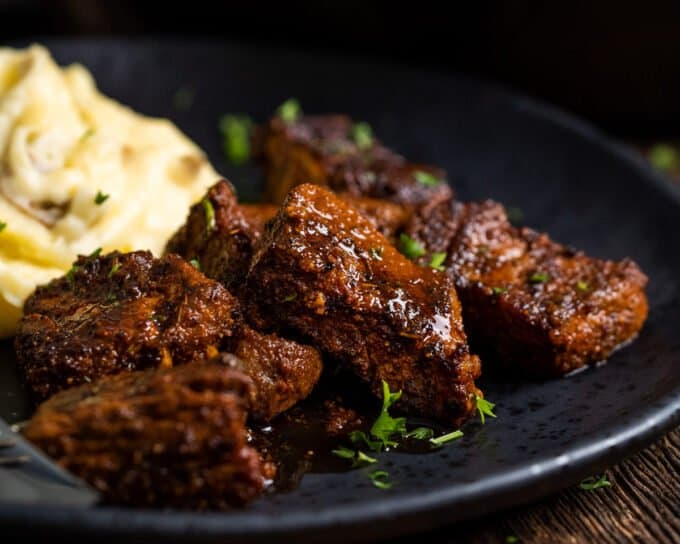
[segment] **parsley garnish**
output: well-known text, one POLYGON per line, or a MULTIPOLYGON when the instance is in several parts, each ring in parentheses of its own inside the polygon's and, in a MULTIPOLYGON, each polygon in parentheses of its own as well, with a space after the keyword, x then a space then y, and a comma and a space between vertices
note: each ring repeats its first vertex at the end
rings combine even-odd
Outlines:
POLYGON ((290 98, 280 105, 277 111, 278 116, 286 123, 292 123, 298 120, 302 113, 301 107, 298 101, 294 98, 290 98))
POLYGON ((219 128, 224 139, 223 146, 224 152, 228 160, 235 165, 241 165, 247 162, 250 157, 250 135, 252 130, 253 124, 252 120, 247 115, 225 115, 220 119, 219 128))
POLYGON ((446 270, 443 264, 446 260, 447 254, 443 252, 436 252, 432 254, 429 266, 434 269, 441 271, 446 270))
POLYGON ((100 205, 107 201, 111 195, 103 193, 99 189, 95 197, 94 202, 96 205, 100 205))
POLYGON ((516 536, 512 535, 508 535, 505 540, 505 543, 508 544, 516 544, 520 541, 519 540, 516 536))
POLYGON ((414 438, 418 440, 428 440, 432 439, 434 435, 434 431, 430 428, 426 427, 418 427, 402 435, 406 438, 414 438))
POLYGON ((189 262, 193 267, 199 271, 201 271, 201 267, 200 262, 198 259, 191 259, 189 262))
POLYGON ((463 432, 460 430, 456 430, 441 436, 434 438, 430 438, 430 443, 435 444, 433 445, 439 446, 459 438, 463 436, 463 432))
POLYGON ((341 458, 347 459, 352 461, 352 466, 356 468, 357 467, 364 466, 377 463, 377 459, 371 457, 359 449, 356 451, 343 446, 342 446, 332 451, 333 454, 341 458))
POLYGON ((582 490, 586 491, 590 491, 605 487, 610 487, 613 485, 608 480, 605 473, 601 477, 591 477, 587 478, 580 482, 579 487, 582 490))
POLYGON ((544 283, 548 281, 549 277, 550 276, 546 273, 541 272, 539 273, 535 273, 528 279, 532 283, 544 283))
POLYGON ((294 301, 297 297, 298 296, 297 293, 292 293, 283 298, 283 302, 289 302, 294 301))
POLYGON ((102 251, 102 248, 100 247, 96 249, 87 257, 91 259, 97 258, 101 253, 102 251))
POLYGON ((501 287, 493 287, 492 290, 494 294, 498 295, 503 294, 507 292, 507 288, 501 287))
POLYGON ((334 455, 341 458, 348 459, 354 459, 355 455, 355 451, 343 446, 342 446, 330 452, 334 455))
POLYGON ((485 422, 485 416, 496 418, 497 417, 493 412, 495 404, 490 402, 479 396, 475 396, 476 405, 479 413, 482 424, 486 423, 485 422))
POLYGON ((75 284, 75 274, 81 267, 75 264, 67 271, 66 276, 66 278, 68 283, 71 288, 74 288, 75 284))
POLYGON ((206 233, 209 235, 215 227, 215 211, 212 202, 207 198, 202 199, 202 205, 204 210, 206 225, 206 233))
POLYGON ((369 478, 373 481, 373 485, 381 489, 387 489, 391 488, 393 484, 388 481, 389 473, 383 470, 379 470, 373 472, 369 474, 369 478))
POLYGON ((383 247, 379 247, 377 248, 370 248, 370 252, 371 256, 377 260, 382 260, 383 247))
POLYGON ((423 185, 430 187, 436 186, 442 184, 444 180, 426 171, 419 170, 414 172, 414 176, 417 182, 423 185))
POLYGON ((400 234, 400 249, 401 253, 405 255, 408 259, 414 260, 419 257, 423 256, 426 252, 424 247, 418 242, 414 240, 404 233, 400 234))
POLYGON ((369 124, 365 122, 354 123, 351 132, 351 137, 352 139, 359 149, 363 150, 373 146, 373 135, 372 130, 369 124))
POLYGON ((391 393, 387 382, 382 379, 383 399, 383 404, 380 414, 370 429, 370 435, 381 442, 383 447, 395 446, 397 443, 391 439, 394 435, 403 435, 406 431, 406 420, 404 417, 392 418, 387 410, 401 397, 402 392, 391 393))
POLYGON ((0 232, 2 232, 7 227, 7 223, 5 222, 0 221, 0 232))
POLYGON ((680 157, 676 148, 668 144, 661 143, 654 146, 649 150, 648 155, 649 160, 654 167, 665 172, 670 171, 678 167, 680 161, 680 157))
POLYGON ((117 261, 115 261, 112 265, 108 275, 109 278, 113 276, 121 267, 121 264, 117 261))
POLYGON ((173 105, 176 110, 181 111, 186 111, 190 109, 194 102, 195 92, 192 88, 188 87, 183 87, 178 89, 175 93, 173 97, 173 105))
POLYGON ((581 280, 577 282, 577 286, 578 290, 584 292, 589 290, 589 284, 585 281, 581 280))

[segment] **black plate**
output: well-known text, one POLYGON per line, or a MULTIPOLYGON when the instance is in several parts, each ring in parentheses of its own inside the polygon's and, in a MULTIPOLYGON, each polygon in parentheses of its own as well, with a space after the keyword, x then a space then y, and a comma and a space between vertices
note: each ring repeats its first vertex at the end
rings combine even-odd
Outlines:
MULTIPOLYGON (((229 535, 233 540, 269 540, 274 536, 345 541, 401 533, 467 518, 532 499, 574 483, 643 446, 677 423, 680 415, 680 333, 680 238, 675 234, 680 213, 680 194, 641 160, 589 126, 551 108, 469 78, 249 46, 173 42, 61 41, 48 44, 61 63, 80 61, 93 70, 102 91, 147 114, 170 117, 208 152, 217 167, 235 183, 245 198, 257 195, 258 170, 230 168, 222 158, 216 122, 222 113, 243 111, 263 120, 286 97, 296 96, 307 112, 343 111, 370 122, 379 136, 406 156, 446 167, 461 199, 494 198, 523 210, 526 223, 599 257, 633 257, 649 275, 650 318, 636 343, 615 354, 607 364, 568 378, 538 383, 498 383, 488 377, 483 384, 488 398, 497 403, 497 420, 467 423, 464 438, 431 455, 388 453, 380 458, 395 484, 391 490, 374 489, 363 470, 340 474, 307 474, 297 490, 263 498, 244 511, 225 514, 168 513, 107 508, 72 510, 58 507, 39 509, 13 504, 0 504, 0 521, 5 527, 88 532, 110 535, 131 534, 214 539, 229 535), (189 86, 196 92, 190 111, 175 111, 172 98, 178 89, 189 86)), ((7 375, 0 381, 1 416, 20 419, 25 408, 17 384, 7 375)))

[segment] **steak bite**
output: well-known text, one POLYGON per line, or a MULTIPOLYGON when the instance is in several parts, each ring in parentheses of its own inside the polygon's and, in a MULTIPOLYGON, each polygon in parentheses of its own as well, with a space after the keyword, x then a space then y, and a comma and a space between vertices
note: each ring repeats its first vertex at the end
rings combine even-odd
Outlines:
POLYGON ((426 267, 419 267, 398 253, 370 222, 329 191, 306 183, 293 189, 261 240, 248 277, 245 292, 252 318, 258 325, 295 331, 308 339, 333 360, 347 367, 367 383, 376 395, 382 395, 381 380, 387 381, 392 390, 404 390, 400 405, 413 414, 434 417, 452 424, 459 424, 474 411, 476 390, 474 380, 480 373, 479 359, 469 353, 460 313, 460 306, 451 281, 444 274, 426 267))
POLYGON ((124 254, 114 252, 104 256, 79 257, 69 273, 41 287, 26 301, 25 311, 15 343, 19 367, 30 389, 41 400, 62 389, 94 380, 102 376, 123 371, 189 363, 216 354, 224 338, 232 336, 239 325, 239 302, 220 284, 208 278, 175 254, 156 259, 147 250, 124 254))
POLYGON ((413 218, 407 234, 426 248, 425 261, 434 252, 447 253, 446 268, 455 282, 462 303, 465 328, 475 348, 512 368, 523 368, 526 373, 536 376, 556 376, 605 359, 619 346, 633 338, 643 325, 647 314, 647 301, 644 291, 647 279, 635 263, 627 259, 617 262, 591 258, 552 241, 548 236, 526 228, 515 228, 508 220, 503 206, 490 200, 479 203, 438 203, 423 207, 413 218))
POLYGON ((291 188, 303 183, 310 183, 327 187, 337 192, 346 192, 356 197, 361 196, 388 200, 400 204, 416 206, 429 201, 449 198, 452 194, 450 187, 443 181, 446 176, 445 171, 432 166, 409 163, 402 157, 391 151, 369 135, 362 138, 357 134, 357 127, 349 117, 342 115, 324 115, 320 116, 305 116, 293 121, 285 121, 277 116, 256 130, 254 137, 254 157, 264 166, 266 179, 265 198, 275 203, 281 203, 291 188))
POLYGON ((131 372, 108 377, 59 393, 41 405, 24 430, 25 437, 45 452, 64 468, 82 478, 102 493, 105 502, 140 507, 171 507, 197 509, 227 509, 244 505, 261 493, 272 476, 272 466, 262 463, 259 454, 248 445, 248 432, 245 425, 249 398, 253 390, 251 380, 240 372, 218 363, 195 363, 181 367, 131 372))
POLYGON ((412 214, 412 207, 378 199, 354 196, 350 193, 345 192, 337 195, 343 200, 371 222, 376 229, 392 243, 396 241, 398 235, 407 225, 412 214))

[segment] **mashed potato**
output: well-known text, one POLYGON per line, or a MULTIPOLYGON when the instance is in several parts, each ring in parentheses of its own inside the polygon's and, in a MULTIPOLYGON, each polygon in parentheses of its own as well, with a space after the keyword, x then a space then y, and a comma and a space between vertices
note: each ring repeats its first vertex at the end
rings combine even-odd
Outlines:
POLYGON ((15 330, 24 301, 34 288, 67 271, 77 254, 88 254, 101 246, 104 251, 144 249, 159 253, 170 235, 185 219, 188 209, 218 177, 201 151, 169 121, 144 117, 100 94, 90 73, 78 64, 61 70, 44 47, 33 46, 25 50, 0 48, 0 337, 11 335, 15 330))

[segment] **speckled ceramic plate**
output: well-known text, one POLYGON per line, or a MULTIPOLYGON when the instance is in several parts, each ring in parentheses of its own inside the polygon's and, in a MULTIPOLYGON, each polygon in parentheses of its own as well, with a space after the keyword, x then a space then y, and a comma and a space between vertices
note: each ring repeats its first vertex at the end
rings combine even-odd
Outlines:
MULTIPOLYGON (((521 96, 463 77, 249 46, 155 41, 63 41, 47 43, 61 63, 82 62, 94 72, 102 91, 149 115, 170 117, 208 152, 211 158, 246 198, 258 195, 258 170, 230 168, 222 158, 216 122, 222 113, 241 111, 263 120, 286 97, 297 96, 307 112, 342 111, 369 122, 386 143, 413 159, 445 166, 461 199, 493 198, 524 210, 524 222, 599 257, 633 257, 649 276, 650 318, 636 342, 614 355, 606 364, 567 378, 535 383, 482 379, 487 397, 497 404, 497 418, 483 426, 474 421, 464 426, 465 437, 434 453, 425 455, 386 453, 380 463, 389 470, 394 487, 388 490, 374 488, 363 469, 345 473, 307 474, 295 491, 265 497, 241 512, 205 514, 100 508, 73 510, 57 505, 35 508, 17 504, 0 504, 1 531, 93 534, 99 540, 137 537, 147 543, 154 537, 198 541, 270 541, 275 537, 344 541, 389 536, 468 518, 530 500, 573 484, 643 446, 678 422, 680 411, 680 275, 680 193, 632 153, 576 119, 521 96), (172 99, 179 88, 192 88, 195 100, 190 110, 176 111, 172 99)), ((27 416, 25 400, 12 372, 12 351, 5 345, 0 382, 0 416, 13 421, 27 416)))

